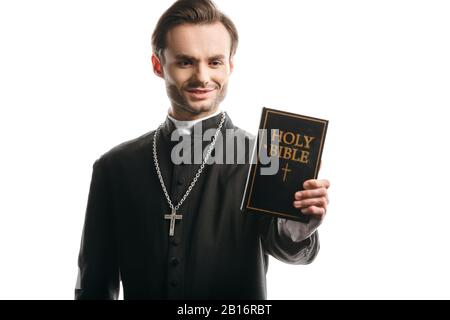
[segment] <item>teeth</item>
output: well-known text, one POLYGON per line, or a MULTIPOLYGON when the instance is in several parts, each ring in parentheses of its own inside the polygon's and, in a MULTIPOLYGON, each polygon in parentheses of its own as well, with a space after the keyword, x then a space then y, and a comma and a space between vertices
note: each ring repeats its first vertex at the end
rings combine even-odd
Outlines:
POLYGON ((188 90, 189 92, 197 94, 203 94, 208 93, 212 90, 201 91, 203 90, 188 90))

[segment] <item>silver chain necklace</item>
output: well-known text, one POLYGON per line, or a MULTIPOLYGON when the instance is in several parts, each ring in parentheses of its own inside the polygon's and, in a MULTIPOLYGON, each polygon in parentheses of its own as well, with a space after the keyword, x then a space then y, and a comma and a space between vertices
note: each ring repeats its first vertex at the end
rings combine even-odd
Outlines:
POLYGON ((169 206, 171 210, 171 214, 164 215, 164 218, 168 220, 170 219, 170 223, 169 236, 173 236, 175 227, 175 220, 182 220, 182 215, 178 215, 176 214, 178 210, 190 193, 192 189, 195 185, 212 153, 218 136, 225 120, 225 112, 222 112, 221 120, 211 143, 208 148, 206 155, 201 165, 192 181, 187 190, 181 199, 176 206, 174 206, 167 191, 160 169, 158 161, 157 152, 157 145, 156 141, 160 131, 164 123, 159 126, 155 132, 153 143, 153 158, 158 178, 165 196, 167 200, 169 206))

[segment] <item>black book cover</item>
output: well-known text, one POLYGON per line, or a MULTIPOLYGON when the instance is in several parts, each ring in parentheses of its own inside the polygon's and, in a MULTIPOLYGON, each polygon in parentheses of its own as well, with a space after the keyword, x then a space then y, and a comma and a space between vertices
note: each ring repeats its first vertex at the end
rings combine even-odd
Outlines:
POLYGON ((327 120, 315 118, 268 108, 263 108, 259 129, 258 139, 253 152, 253 158, 250 167, 241 207, 243 211, 267 214, 288 219, 305 222, 309 222, 309 216, 302 214, 300 210, 293 206, 295 192, 302 190, 304 181, 317 178, 328 124, 327 120))

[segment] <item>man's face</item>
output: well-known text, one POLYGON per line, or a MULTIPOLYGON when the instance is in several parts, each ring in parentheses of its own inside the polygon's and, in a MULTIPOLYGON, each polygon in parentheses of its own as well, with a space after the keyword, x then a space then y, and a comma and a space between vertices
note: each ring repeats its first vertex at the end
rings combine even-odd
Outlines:
POLYGON ((230 58, 231 38, 226 28, 220 23, 199 25, 185 24, 173 28, 166 35, 166 47, 163 53, 165 61, 161 61, 154 55, 152 59, 154 72, 165 80, 167 93, 172 105, 171 114, 181 120, 193 120, 211 114, 216 111, 220 103, 226 96, 228 79, 234 66, 230 58))

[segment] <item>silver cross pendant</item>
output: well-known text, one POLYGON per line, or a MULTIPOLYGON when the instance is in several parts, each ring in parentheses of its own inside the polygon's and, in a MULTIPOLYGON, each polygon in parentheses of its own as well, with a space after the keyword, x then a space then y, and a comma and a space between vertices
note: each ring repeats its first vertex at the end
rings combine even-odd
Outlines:
POLYGON ((181 220, 182 219, 182 215, 177 215, 175 210, 173 208, 171 214, 167 214, 163 217, 167 220, 171 219, 170 220, 169 236, 174 236, 175 225, 175 221, 177 220, 181 220))

